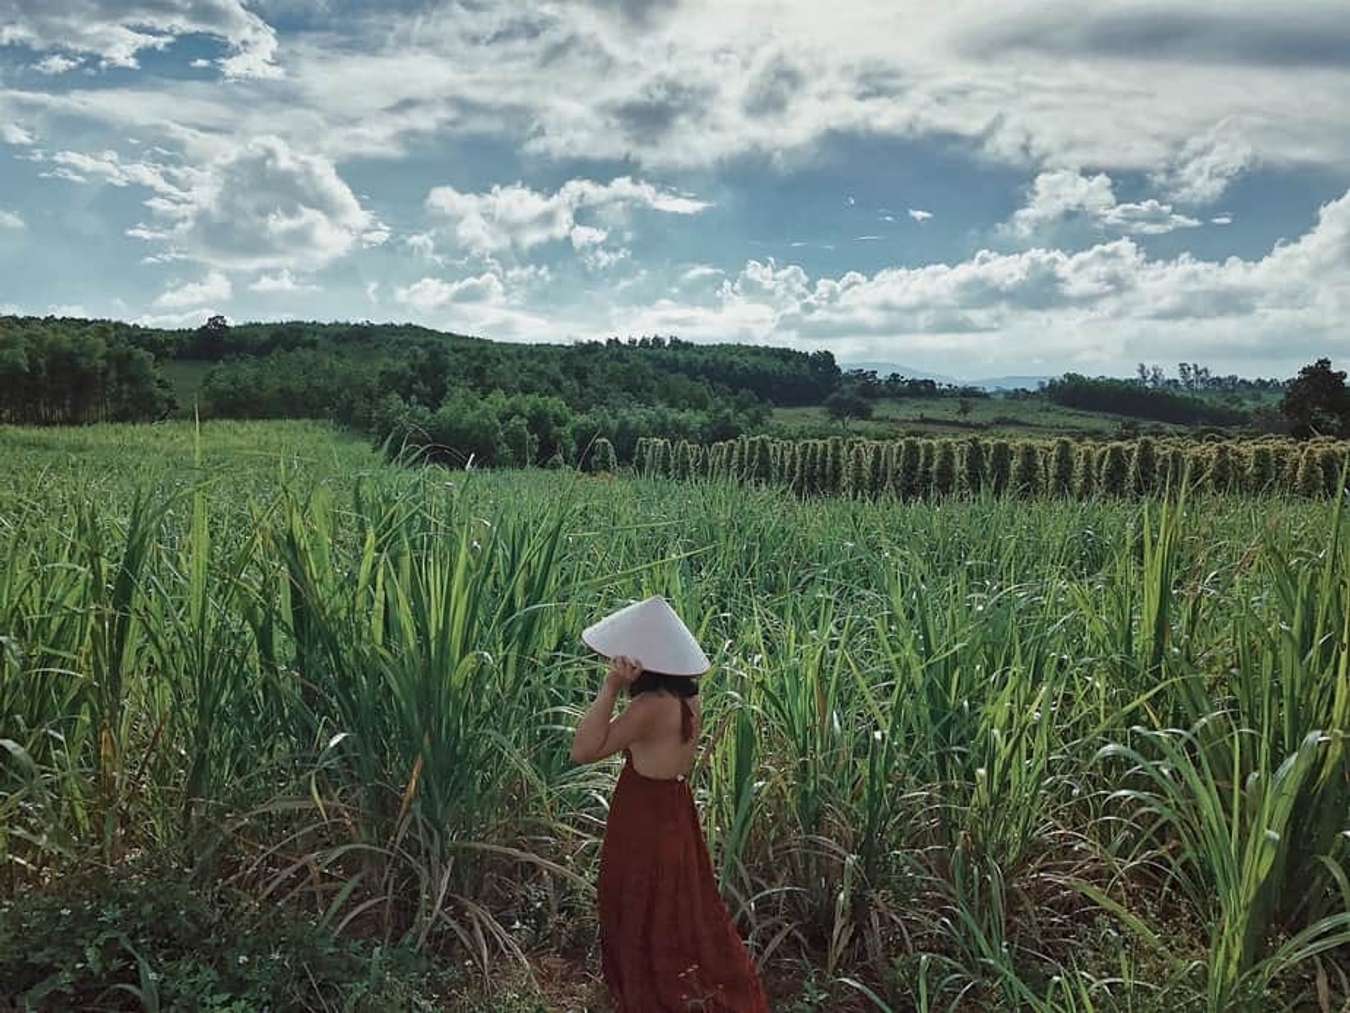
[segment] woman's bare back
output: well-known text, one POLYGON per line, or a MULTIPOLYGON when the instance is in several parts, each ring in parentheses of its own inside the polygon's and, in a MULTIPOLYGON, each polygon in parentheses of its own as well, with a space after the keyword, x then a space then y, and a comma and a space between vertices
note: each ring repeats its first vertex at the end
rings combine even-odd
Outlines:
POLYGON ((646 693, 657 712, 657 718, 650 733, 632 742, 629 749, 633 766, 637 773, 647 778, 670 779, 686 777, 692 768, 697 749, 698 736, 701 726, 701 706, 697 696, 682 698, 666 692, 646 693), (690 709, 692 721, 688 741, 684 741, 684 720, 682 710, 685 705, 690 709))

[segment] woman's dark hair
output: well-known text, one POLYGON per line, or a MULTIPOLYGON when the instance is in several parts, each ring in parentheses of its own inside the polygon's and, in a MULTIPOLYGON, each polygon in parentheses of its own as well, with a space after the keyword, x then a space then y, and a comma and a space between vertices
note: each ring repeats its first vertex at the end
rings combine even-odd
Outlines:
POLYGON ((667 675, 645 670, 628 688, 630 699, 646 692, 668 692, 677 697, 688 698, 698 695, 698 684, 695 678, 667 675))

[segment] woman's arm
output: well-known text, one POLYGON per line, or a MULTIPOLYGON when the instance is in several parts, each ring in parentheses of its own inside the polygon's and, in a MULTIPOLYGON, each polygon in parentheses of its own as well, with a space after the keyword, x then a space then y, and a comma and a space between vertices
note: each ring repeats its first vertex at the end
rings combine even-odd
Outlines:
POLYGON ((611 721, 612 712, 620 691, 641 675, 641 666, 628 658, 615 658, 612 662, 601 688, 575 731, 571 752, 572 761, 579 763, 593 762, 626 748, 650 730, 654 713, 646 700, 641 695, 629 705, 618 719, 611 721))

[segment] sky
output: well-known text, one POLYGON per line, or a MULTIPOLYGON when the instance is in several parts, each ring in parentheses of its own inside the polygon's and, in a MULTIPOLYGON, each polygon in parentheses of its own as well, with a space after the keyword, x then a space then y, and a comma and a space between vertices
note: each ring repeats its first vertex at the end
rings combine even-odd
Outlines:
POLYGON ((236 321, 286 319, 405 321, 507 341, 559 341, 653 334, 831 350, 841 362, 882 361, 964 378, 1009 374, 1130 373, 1136 363, 1202 362, 1218 372, 1287 377, 1315 356, 1350 359, 1350 15, 1343 0, 1117 0, 1108 4, 951 0, 581 0, 565 3, 314 0, 0 0, 0 312, 108 317, 167 326, 195 326, 215 312, 236 321))

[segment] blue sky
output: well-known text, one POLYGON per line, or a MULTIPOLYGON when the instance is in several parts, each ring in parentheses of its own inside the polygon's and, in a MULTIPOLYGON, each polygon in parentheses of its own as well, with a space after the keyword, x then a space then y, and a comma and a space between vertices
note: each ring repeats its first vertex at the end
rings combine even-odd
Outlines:
POLYGON ((1350 23, 1343 2, 947 3, 598 0, 558 3, 310 0, 0 0, 0 310, 31 313, 63 312, 189 326, 218 311, 236 320, 294 318, 410 321, 509 341, 560 340, 652 333, 830 349, 842 360, 884 360, 963 377, 1064 371, 1129 372, 1135 362, 1201 361, 1223 371, 1286 376, 1315 354, 1346 359, 1350 340, 1350 23))

